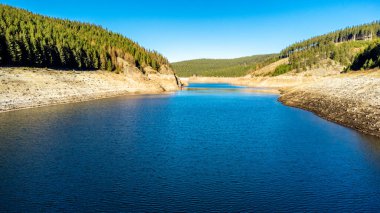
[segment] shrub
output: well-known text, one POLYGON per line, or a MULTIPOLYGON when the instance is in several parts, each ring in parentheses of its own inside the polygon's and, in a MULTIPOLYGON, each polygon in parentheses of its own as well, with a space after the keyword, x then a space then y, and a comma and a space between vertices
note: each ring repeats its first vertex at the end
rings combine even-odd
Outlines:
POLYGON ((285 64, 277 66, 273 74, 272 75, 272 76, 276 76, 284 74, 292 70, 291 65, 287 64, 285 64))

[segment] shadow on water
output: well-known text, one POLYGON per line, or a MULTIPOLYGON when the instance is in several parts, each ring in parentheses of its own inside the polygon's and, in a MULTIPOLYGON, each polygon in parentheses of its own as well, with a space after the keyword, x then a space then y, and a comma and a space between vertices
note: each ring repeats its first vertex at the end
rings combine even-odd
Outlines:
POLYGON ((363 152, 368 154, 369 156, 368 158, 372 160, 373 162, 373 163, 377 164, 380 169, 380 140, 378 137, 367 135, 365 135, 358 133, 359 136, 363 142, 364 143, 361 143, 363 151, 363 152))

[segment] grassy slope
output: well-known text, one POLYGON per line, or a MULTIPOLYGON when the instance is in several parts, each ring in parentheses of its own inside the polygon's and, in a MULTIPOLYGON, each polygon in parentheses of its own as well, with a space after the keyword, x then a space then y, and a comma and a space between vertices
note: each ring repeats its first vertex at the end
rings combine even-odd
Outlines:
POLYGON ((257 64, 262 63, 269 59, 278 56, 275 54, 269 54, 267 55, 257 55, 239 58, 233 59, 199 59, 187 61, 177 62, 172 64, 173 67, 178 75, 182 77, 189 77, 194 75, 201 76, 212 77, 210 76, 219 77, 235 77, 242 76, 246 75, 250 71, 256 68, 257 64))

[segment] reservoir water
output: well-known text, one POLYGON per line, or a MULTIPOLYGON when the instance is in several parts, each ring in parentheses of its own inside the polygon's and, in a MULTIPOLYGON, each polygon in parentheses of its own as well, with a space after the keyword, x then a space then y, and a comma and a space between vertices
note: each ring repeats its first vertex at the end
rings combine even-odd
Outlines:
POLYGON ((220 84, 192 84, 189 89, 172 94, 131 96, 9 112, 0 114, 0 211, 23 212, 49 212, 53 211, 76 212, 110 211, 117 212, 163 212, 184 211, 191 212, 214 211, 233 212, 250 211, 329 212, 364 211, 373 212, 380 211, 380 143, 378 139, 362 135, 349 129, 322 119, 309 112, 285 106, 277 101, 277 95, 255 93, 252 89, 220 84))

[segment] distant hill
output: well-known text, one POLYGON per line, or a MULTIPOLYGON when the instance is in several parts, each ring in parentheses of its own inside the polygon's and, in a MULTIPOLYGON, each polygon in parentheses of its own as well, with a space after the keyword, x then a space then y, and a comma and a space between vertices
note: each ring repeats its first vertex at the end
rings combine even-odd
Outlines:
POLYGON ((243 76, 249 73, 249 71, 254 70, 260 67, 264 63, 269 63, 278 59, 278 54, 268 54, 266 55, 257 55, 239 58, 233 59, 199 59, 172 63, 172 66, 178 75, 182 77, 189 77, 194 75, 201 76, 205 76, 234 77, 243 76))
POLYGON ((114 33, 104 29, 102 27, 91 24, 59 19, 34 14, 28 11, 0 4, 0 66, 22 66, 35 67, 66 68, 84 70, 89 69, 118 70, 127 63, 131 66, 135 66, 141 69, 145 67, 149 66, 157 70, 163 65, 169 65, 168 60, 157 52, 147 50, 131 40, 119 34, 114 33))
POLYGON ((234 59, 202 59, 179 62, 172 64, 179 76, 187 77, 192 75, 205 76, 237 77, 249 74, 252 76, 272 76, 281 75, 290 71, 299 72, 316 69, 322 66, 329 69, 335 69, 340 66, 343 72, 343 68, 355 70, 374 68, 380 66, 380 44, 380 22, 376 21, 371 23, 346 28, 298 42, 291 45, 282 50, 280 54, 258 55, 234 59), (279 61, 281 58, 286 60, 279 61))

